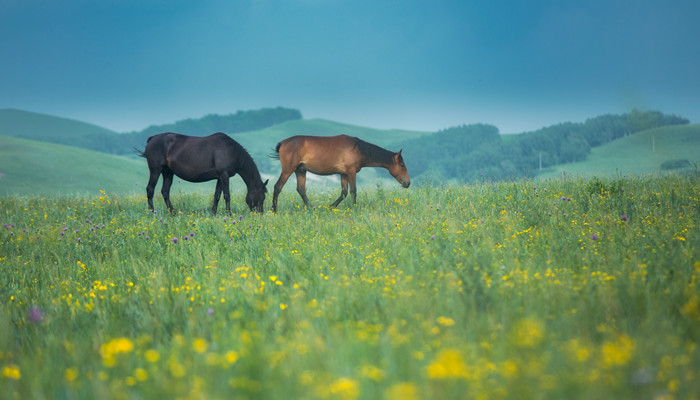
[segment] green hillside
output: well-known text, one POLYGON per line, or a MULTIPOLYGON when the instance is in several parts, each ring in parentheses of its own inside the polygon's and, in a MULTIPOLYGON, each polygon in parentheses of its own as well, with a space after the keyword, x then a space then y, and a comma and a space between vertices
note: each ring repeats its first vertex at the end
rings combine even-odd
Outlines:
POLYGON ((12 109, 0 109, 0 136, 8 136, 49 142, 75 145, 75 141, 94 135, 117 135, 114 131, 95 125, 74 120, 37 113, 12 109))
POLYGON ((568 164, 558 165, 539 175, 538 178, 548 178, 557 177, 563 174, 584 175, 590 176, 595 175, 639 174, 656 173, 663 172, 661 165, 665 162, 679 160, 686 160, 690 163, 700 164, 700 123, 691 125, 680 125, 657 128, 645 131, 613 141, 605 145, 592 149, 590 154, 585 161, 568 164))
POLYGON ((144 162, 64 145, 0 136, 0 189, 0 195, 16 195, 62 193, 88 193, 97 194, 101 190, 112 192, 134 192, 137 181, 145 191, 143 183, 147 178, 147 169, 144 162))

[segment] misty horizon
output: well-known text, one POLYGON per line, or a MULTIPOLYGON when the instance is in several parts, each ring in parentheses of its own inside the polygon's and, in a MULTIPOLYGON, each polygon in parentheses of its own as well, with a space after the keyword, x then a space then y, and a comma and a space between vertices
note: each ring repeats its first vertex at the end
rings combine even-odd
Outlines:
POLYGON ((0 106, 79 120, 124 133, 206 115, 281 106, 300 110, 307 119, 318 118, 379 129, 402 129, 432 132, 461 124, 490 123, 504 133, 520 133, 563 122, 579 122, 598 115, 627 113, 633 109, 656 110, 700 122, 700 81, 696 78, 700 57, 694 42, 700 5, 693 2, 659 3, 651 0, 608 2, 493 2, 473 5, 457 1, 434 2, 413 0, 399 4, 341 0, 326 1, 300 0, 190 3, 186 1, 93 2, 71 0, 59 3, 11 2, 0 3, 0 53, 7 55, 0 67, 0 106))

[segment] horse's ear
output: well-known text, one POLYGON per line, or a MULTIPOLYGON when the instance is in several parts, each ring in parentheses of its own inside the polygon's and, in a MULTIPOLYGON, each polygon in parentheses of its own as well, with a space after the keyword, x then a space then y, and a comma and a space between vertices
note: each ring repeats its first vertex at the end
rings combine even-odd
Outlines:
POLYGON ((396 158, 401 157, 402 150, 401 148, 397 154, 398 157, 396 158))
POLYGON ((268 184, 269 180, 268 178, 263 184, 263 186, 266 186, 268 184))

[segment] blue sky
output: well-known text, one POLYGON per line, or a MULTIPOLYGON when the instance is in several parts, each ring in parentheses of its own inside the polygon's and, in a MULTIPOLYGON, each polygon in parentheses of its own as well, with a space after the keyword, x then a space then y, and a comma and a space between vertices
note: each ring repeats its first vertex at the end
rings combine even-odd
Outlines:
POLYGON ((158 0, 65 0, 59 1, 3 0, 0 4, 0 108, 15 108, 88 121, 117 131, 141 130, 147 126, 216 113, 280 106, 299 108, 306 118, 323 118, 375 128, 400 128, 433 131, 460 124, 485 123, 495 124, 504 133, 515 133, 565 121, 579 121, 605 113, 623 113, 633 108, 661 110, 700 122, 700 2, 693 0, 584 1, 322 0, 250 0, 208 1, 158 0))

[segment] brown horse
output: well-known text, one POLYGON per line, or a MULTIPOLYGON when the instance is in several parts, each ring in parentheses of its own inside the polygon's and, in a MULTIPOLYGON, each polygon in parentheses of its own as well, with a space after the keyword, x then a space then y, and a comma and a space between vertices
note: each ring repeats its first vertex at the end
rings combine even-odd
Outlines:
POLYGON ((305 187, 307 171, 320 175, 340 174, 342 191, 340 197, 330 206, 335 207, 347 196, 349 183, 354 205, 356 201, 356 174, 364 167, 382 167, 387 169, 390 173, 404 188, 408 188, 410 184, 410 179, 400 151, 395 153, 364 141, 358 138, 344 135, 329 137, 307 136, 293 136, 278 143, 272 157, 280 160, 282 169, 280 176, 274 187, 272 211, 276 211, 278 196, 290 175, 295 172, 297 181, 297 191, 306 205, 309 205, 305 187))
POLYGON ((222 191, 226 204, 226 211, 230 213, 229 179, 237 174, 241 176, 248 190, 245 200, 251 211, 263 212, 267 181, 262 182, 260 173, 251 156, 241 145, 224 133, 216 133, 206 137, 196 137, 168 132, 149 137, 144 151, 138 154, 147 159, 150 175, 146 190, 149 209, 153 211, 153 195, 159 176, 164 175, 161 193, 170 212, 174 210, 169 198, 169 194, 174 175, 191 182, 217 181, 211 213, 216 213, 222 191))

